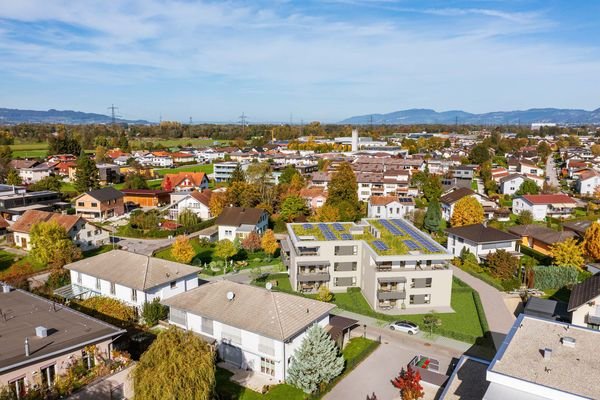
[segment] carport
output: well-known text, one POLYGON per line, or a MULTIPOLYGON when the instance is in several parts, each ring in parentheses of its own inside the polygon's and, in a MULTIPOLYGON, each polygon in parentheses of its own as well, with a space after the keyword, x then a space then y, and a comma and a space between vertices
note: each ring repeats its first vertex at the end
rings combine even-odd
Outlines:
POLYGON ((350 332, 354 327, 358 325, 358 321, 353 319, 335 315, 331 315, 326 330, 330 335, 340 349, 343 349, 345 342, 350 339, 350 332))

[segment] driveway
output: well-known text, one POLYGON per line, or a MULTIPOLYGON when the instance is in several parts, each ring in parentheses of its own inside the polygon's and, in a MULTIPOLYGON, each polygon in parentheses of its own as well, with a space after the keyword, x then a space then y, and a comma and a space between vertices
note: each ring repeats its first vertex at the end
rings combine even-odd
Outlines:
POLYGON ((555 161, 551 153, 548 157, 546 164, 546 176, 548 179, 548 184, 557 188, 560 188, 560 183, 557 177, 555 161))
POLYGON ((506 335, 513 325, 516 318, 507 308, 503 298, 503 293, 479 279, 472 276, 459 268, 452 266, 454 276, 466 283, 478 292, 481 299, 488 323, 496 349, 499 349, 506 335))
MULTIPOLYGON (((436 346, 429 345, 413 338, 403 333, 389 331, 382 329, 378 330, 369 328, 370 334, 382 334, 382 344, 373 353, 332 389, 324 398, 328 400, 341 400, 350 399, 365 400, 366 396, 375 393, 379 400, 400 399, 399 390, 394 387, 391 382, 415 355, 424 355, 436 359, 440 362, 440 372, 445 374, 453 358, 459 359, 461 352, 436 346)), ((434 399, 439 388, 427 384, 423 384, 426 400, 434 399)))

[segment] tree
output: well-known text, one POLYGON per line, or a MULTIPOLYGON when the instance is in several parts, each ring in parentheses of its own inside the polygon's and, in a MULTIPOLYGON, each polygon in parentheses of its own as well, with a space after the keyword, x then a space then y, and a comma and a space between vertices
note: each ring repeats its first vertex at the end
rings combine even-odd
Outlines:
POLYGON ((578 243, 574 238, 570 238, 565 241, 556 243, 550 247, 550 253, 553 259, 553 264, 559 266, 573 266, 578 268, 582 267, 585 261, 583 255, 583 251, 582 244, 578 243))
POLYGON ((430 232, 439 232, 441 225, 441 217, 442 219, 441 209, 438 200, 434 198, 429 204, 425 215, 424 222, 424 228, 430 232))
POLYGON ((87 314, 105 321, 122 326, 127 326, 136 320, 136 313, 135 308, 129 306, 123 302, 117 299, 104 296, 93 296, 83 300, 75 302, 74 308, 79 309, 87 314))
POLYGON ((505 250, 501 249, 487 255, 486 264, 493 276, 505 280, 514 278, 519 265, 518 259, 505 250))
POLYGON ((287 184, 291 183, 292 178, 297 175, 298 176, 300 175, 299 171, 292 165, 287 165, 282 171, 280 176, 279 177, 279 183, 282 184, 287 184))
POLYGON ((443 189, 439 175, 427 174, 426 178, 422 184, 421 187, 424 197, 430 202, 434 200, 439 200, 443 191, 443 189))
POLYGON ((333 222, 340 221, 340 216, 339 212, 337 208, 333 206, 325 204, 322 207, 318 208, 314 216, 309 219, 314 222, 333 222))
POLYGON ((275 253, 279 247, 273 231, 269 228, 264 234, 261 241, 261 246, 265 253, 272 257, 275 253))
POLYGON ((246 180, 246 176, 240 164, 238 163, 232 172, 229 181, 230 184, 234 182, 245 182, 246 180))
POLYGON ((585 254, 592 258, 596 260, 600 259, 600 222, 596 221, 590 225, 586 231, 584 236, 583 247, 585 254))
POLYGON ((155 326, 159 321, 167 318, 168 314, 168 307, 161 304, 159 298, 154 298, 151 302, 145 301, 142 306, 142 310, 141 314, 145 324, 150 327, 155 326))
POLYGON ((199 223, 199 218, 190 208, 186 208, 180 212, 177 218, 177 222, 183 226, 186 231, 190 230, 193 227, 199 223))
POLYGON ((540 190, 539 186, 533 181, 528 179, 527 179, 523 181, 523 182, 515 193, 515 194, 519 196, 533 194, 539 194, 540 190))
POLYGON ((136 400, 185 399, 209 400, 213 398, 215 385, 215 356, 214 349, 206 342, 190 331, 172 327, 167 330, 159 333, 157 338, 143 354, 132 372, 136 400))
POLYGON ((85 192, 91 190, 100 188, 99 177, 99 172, 94 161, 89 158, 83 151, 77 161, 74 186, 78 192, 85 192))
POLYGON ((0 182, 4 182, 7 178, 7 176, 11 168, 9 164, 13 158, 11 147, 7 145, 2 145, 0 148, 0 182))
POLYGON ((61 190, 62 184, 62 177, 57 175, 51 175, 41 179, 33 184, 29 185, 29 189, 33 191, 37 191, 48 190, 57 192, 61 190))
POLYGON ((329 289, 326 285, 321 285, 318 290, 317 297, 316 295, 317 300, 325 302, 329 302, 333 299, 333 295, 329 289))
POLYGON ((71 132, 66 132, 64 127, 59 127, 57 135, 50 136, 48 141, 49 145, 48 154, 71 154, 73 155, 80 154, 82 149, 79 143, 76 139, 71 132))
POLYGON ((101 163, 106 162, 107 158, 107 149, 103 146, 97 146, 95 150, 95 156, 94 158, 96 163, 101 163))
POLYGON ((436 327, 441 326, 442 322, 442 320, 438 317, 436 312, 433 310, 431 310, 430 313, 424 315, 423 320, 423 324, 425 328, 429 330, 429 334, 433 336, 433 331, 436 327))
POLYGON ((592 144, 590 148, 591 151, 594 156, 600 156, 600 144, 592 144))
POLYGON ((171 250, 171 254, 175 259, 176 261, 187 264, 191 262, 196 253, 195 252, 188 238, 184 234, 176 237, 175 241, 172 246, 171 250))
POLYGON ((522 225, 528 225, 533 223, 533 215, 531 211, 527 210, 523 210, 518 216, 517 219, 517 224, 522 225))
POLYGON ((337 207, 340 212, 340 217, 342 221, 355 221, 360 215, 361 208, 358 198, 358 188, 355 175, 349 163, 345 162, 340 165, 336 173, 334 173, 328 186, 328 197, 325 204, 330 206, 337 207))
POLYGON ((138 172, 134 172, 126 176, 123 188, 126 189, 149 189, 148 183, 144 177, 138 172))
POLYGON ((294 196, 289 196, 282 202, 280 211, 280 215, 282 219, 286 222, 292 222, 297 218, 308 213, 308 209, 305 201, 302 197, 293 195, 294 196))
POLYGON ((237 254, 238 250, 235 246, 233 242, 227 239, 223 239, 218 241, 215 248, 214 253, 215 257, 221 258, 226 261, 230 258, 237 254))
POLYGON ((478 164, 480 165, 487 161, 491 159, 490 149, 486 144, 480 143, 472 148, 469 154, 469 160, 474 164, 478 164))
POLYGON ((168 191, 169 191, 173 190, 172 185, 172 183, 169 177, 170 176, 166 176, 162 183, 162 186, 163 190, 168 191))
POLYGON ((258 251, 261 247, 261 238, 259 234, 255 231, 253 231, 245 237, 243 240, 241 244, 242 248, 250 252, 254 252, 258 251))
POLYGON ((392 385, 400 390, 402 400, 416 400, 421 399, 424 395, 423 387, 420 385, 421 377, 418 371, 414 371, 410 366, 406 370, 402 369, 398 377, 392 380, 392 385))
POLYGON ((22 179, 19 173, 19 172, 14 169, 10 168, 7 175, 6 182, 8 185, 12 185, 17 186, 22 184, 22 179))
POLYGON ((227 194, 224 192, 212 192, 209 203, 209 207, 212 218, 219 216, 224 208, 227 206, 227 194))
POLYGON ((552 152, 552 150, 548 143, 544 141, 543 141, 538 144, 537 149, 538 155, 545 161, 552 152))
POLYGON ((119 138, 118 145, 119 149, 124 152, 129 152, 130 150, 130 146, 127 135, 124 133, 120 135, 119 134, 119 138))
POLYGON ((453 213, 451 217, 451 223, 453 227, 482 223, 484 220, 484 211, 482 206, 474 196, 466 196, 456 202, 453 213))
POLYGON ((306 331, 306 335, 301 344, 292 357, 288 373, 288 382, 302 390, 306 393, 313 393, 317 391, 321 385, 326 384, 339 375, 342 371, 344 367, 344 360, 343 356, 338 355, 338 350, 335 343, 320 325, 314 324, 306 331))
POLYGON ((73 242, 66 230, 55 221, 38 222, 33 225, 30 231, 31 255, 38 262, 56 267, 61 267, 69 263, 81 258, 81 252, 73 242))

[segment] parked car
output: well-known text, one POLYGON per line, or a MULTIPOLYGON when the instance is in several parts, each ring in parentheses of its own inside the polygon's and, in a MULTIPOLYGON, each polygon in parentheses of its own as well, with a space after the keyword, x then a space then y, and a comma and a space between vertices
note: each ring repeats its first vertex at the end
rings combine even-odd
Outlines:
POLYGON ((403 320, 401 321, 396 321, 390 324, 390 329, 395 331, 399 331, 407 333, 410 335, 413 335, 419 333, 419 326, 414 323, 409 321, 403 320))

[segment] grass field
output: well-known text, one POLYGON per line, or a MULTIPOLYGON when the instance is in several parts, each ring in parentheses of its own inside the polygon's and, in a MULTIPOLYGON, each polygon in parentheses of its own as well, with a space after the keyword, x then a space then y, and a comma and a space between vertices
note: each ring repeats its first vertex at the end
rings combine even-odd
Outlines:
POLYGON ((201 165, 189 165, 176 168, 171 168, 159 169, 155 171, 157 173, 162 176, 166 174, 172 174, 180 172, 204 172, 207 174, 212 174, 214 169, 213 164, 205 164, 201 165))

